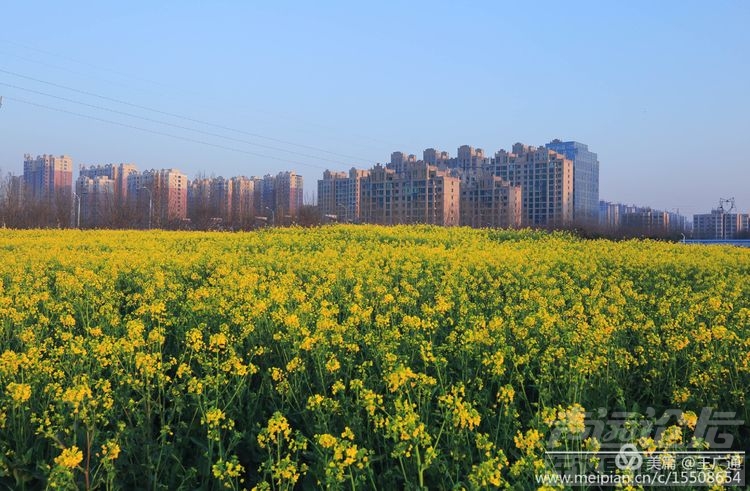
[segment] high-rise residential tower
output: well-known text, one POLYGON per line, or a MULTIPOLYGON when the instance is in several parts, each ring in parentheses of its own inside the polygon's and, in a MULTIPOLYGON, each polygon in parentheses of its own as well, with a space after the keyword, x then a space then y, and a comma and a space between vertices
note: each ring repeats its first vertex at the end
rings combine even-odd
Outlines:
POLYGON ((153 227, 173 226, 187 218, 187 176, 176 169, 165 169, 155 170, 151 169, 140 174, 132 174, 128 176, 128 199, 139 211, 143 217, 141 221, 144 225, 149 224, 153 227))
POLYGON ((505 228, 521 226, 522 212, 522 192, 520 186, 512 186, 500 177, 484 172, 469 180, 461 181, 460 225, 478 228, 487 227, 498 227, 505 228))
POLYGON ((544 146, 562 155, 573 162, 573 218, 575 222, 583 224, 597 224, 599 217, 599 163, 597 154, 588 150, 588 145, 574 141, 563 141, 556 139, 544 146))
POLYGON ((303 177, 292 171, 280 172, 275 178, 274 189, 274 218, 278 224, 290 224, 296 220, 303 205, 303 177))
POLYGON ((512 185, 521 187, 522 212, 523 214, 522 225, 536 227, 556 227, 568 225, 573 222, 573 162, 563 155, 544 147, 536 147, 515 143, 511 152, 499 150, 490 164, 492 174, 500 177, 512 185))
POLYGON ((126 225, 132 218, 126 209, 128 204, 127 197, 127 179, 129 175, 137 173, 136 165, 128 163, 82 166, 76 184, 76 193, 80 206, 77 210, 81 217, 76 221, 83 227, 100 227, 126 225))
POLYGON ((353 168, 348 172, 333 172, 326 170, 322 179, 318 181, 318 201, 319 213, 324 217, 336 217, 339 221, 356 222, 361 221, 361 197, 362 181, 369 175, 369 171, 353 168))
POLYGON ((24 172, 23 179, 24 191, 29 199, 36 202, 45 202, 52 203, 61 197, 69 200, 72 194, 72 181, 73 163, 70 156, 55 156, 46 154, 33 158, 28 153, 24 157, 24 172))
POLYGON ((255 183, 254 179, 243 176, 237 176, 231 178, 230 182, 231 186, 231 222, 233 227, 245 229, 251 227, 254 223, 255 217, 258 212, 255 208, 254 199, 255 183))
POLYGON ((456 167, 466 176, 471 175, 477 175, 484 168, 485 168, 489 161, 486 157, 483 150, 480 148, 475 149, 468 145, 464 145, 458 148, 457 158, 455 160, 456 167))
POLYGON ((423 162, 403 162, 403 172, 398 172, 389 166, 375 165, 361 181, 361 220, 368 223, 388 224, 417 223, 450 226, 460 225, 460 179, 437 167, 423 162))
POLYGON ((38 212, 34 221, 36 226, 67 226, 71 223, 73 202, 72 173, 73 162, 69 156, 40 155, 35 158, 24 154, 23 195, 24 205, 35 206, 38 212))

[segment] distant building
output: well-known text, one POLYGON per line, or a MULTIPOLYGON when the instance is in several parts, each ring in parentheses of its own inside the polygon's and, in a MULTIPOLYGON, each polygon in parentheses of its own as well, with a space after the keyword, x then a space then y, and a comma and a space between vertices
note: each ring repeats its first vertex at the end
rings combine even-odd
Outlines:
POLYGON ((368 175, 361 179, 361 218, 363 222, 382 224, 431 224, 449 226, 460 225, 460 179, 432 165, 411 160, 398 165, 404 168, 402 172, 398 172, 393 168, 377 165, 370 170, 368 175))
POLYGON ((278 224, 290 224, 295 221, 298 217, 303 204, 303 177, 292 171, 282 172, 275 176, 273 209, 275 214, 275 219, 278 224))
POLYGON ((460 225, 478 228, 487 227, 515 228, 521 226, 522 216, 522 192, 520 186, 512 186, 500 177, 485 173, 469 181, 461 182, 460 225))
POLYGON ((201 228, 207 226, 209 220, 216 216, 215 210, 212 209, 211 194, 211 178, 198 177, 188 183, 187 196, 187 216, 195 226, 201 228))
POLYGON ((669 227, 671 231, 683 232, 687 232, 691 230, 691 225, 686 216, 680 214, 678 209, 676 212, 667 212, 669 221, 669 227))
POLYGON ((602 229, 610 232, 619 230, 632 234, 654 234, 658 235, 675 232, 686 232, 690 226, 686 217, 676 212, 663 211, 648 207, 600 201, 599 206, 599 224, 602 229))
POLYGON ((730 213, 720 208, 712 210, 709 214, 695 214, 693 218, 693 237, 697 239, 709 239, 722 240, 739 238, 740 234, 746 233, 750 232, 750 215, 739 213, 730 213))
POLYGON ((254 227, 258 212, 256 205, 256 183, 263 182, 257 178, 250 178, 243 176, 236 176, 228 179, 220 176, 210 178, 200 177, 189 182, 187 196, 188 217, 194 227, 201 229, 215 227, 245 229, 254 227))
POLYGON ((85 175, 80 175, 76 182, 76 192, 79 202, 76 211, 79 215, 76 219, 77 224, 84 228, 101 228, 113 226, 116 208, 115 203, 115 181, 106 176, 96 176, 92 178, 85 175))
POLYGON ((423 160, 417 161, 415 156, 399 151, 393 152, 387 165, 378 165, 362 174, 327 171, 318 183, 318 204, 322 214, 334 218, 342 215, 366 222, 387 224, 404 223, 439 223, 443 221, 477 227, 516 227, 520 226, 559 227, 573 224, 576 216, 575 196, 579 196, 579 216, 595 224, 599 221, 598 180, 599 164, 595 153, 589 151, 586 145, 576 142, 562 142, 556 140, 547 145, 558 149, 515 144, 510 152, 503 150, 496 153, 494 158, 488 158, 482 149, 466 145, 460 146, 454 159, 448 153, 431 147, 423 151, 423 160), (425 214, 417 203, 431 193, 438 193, 426 201, 441 202, 446 206, 443 218, 425 214), (447 194, 459 183, 458 198, 447 194), (576 181, 576 162, 579 170, 576 181))
POLYGON ((492 174, 500 177, 514 186, 521 187, 522 210, 523 216, 522 222, 523 226, 556 227, 567 225, 573 222, 573 162, 565 156, 547 148, 528 146, 517 142, 510 153, 504 150, 497 152, 490 165, 492 174))
POLYGON ((73 199, 72 178, 73 161, 69 156, 55 156, 46 154, 33 158, 28 154, 24 154, 23 190, 24 194, 24 206, 29 205, 39 206, 34 225, 39 226, 68 226, 71 220, 73 199))
POLYGON ((234 227, 243 229, 251 227, 254 223, 255 217, 258 213, 254 205, 255 180, 244 176, 231 177, 231 222, 234 227))
POLYGON ((176 169, 167 169, 155 170, 151 169, 140 174, 130 174, 127 179, 129 200, 140 213, 142 217, 141 222, 145 227, 150 223, 152 227, 173 226, 187 218, 187 176, 176 169))
POLYGON ((264 216, 266 215, 265 206, 267 206, 263 204, 264 188, 265 190, 266 180, 263 178, 255 176, 251 177, 251 179, 253 182, 253 208, 256 213, 256 217, 264 216))
POLYGON ((404 173, 406 164, 416 162, 416 156, 412 154, 408 155, 400 151, 396 151, 391 154, 390 164, 386 165, 397 173, 404 173))
POLYGON ((260 211, 260 215, 266 216, 267 220, 275 219, 276 197, 276 177, 270 174, 263 176, 263 177, 259 187, 256 190, 256 201, 258 204, 258 208, 260 211))
POLYGON ((273 221, 277 225, 294 223, 298 217, 303 204, 304 190, 302 176, 293 171, 285 171, 275 175, 267 174, 263 178, 255 177, 237 177, 230 180, 231 203, 241 203, 241 211, 234 215, 243 215, 245 221, 261 219, 270 225, 273 221), (235 197, 236 192, 241 193, 235 197))
POLYGON ((625 206, 619 203, 614 203, 606 201, 599 201, 599 223, 602 228, 613 230, 619 228, 621 225, 621 216, 624 214, 625 206))
POLYGON ((121 163, 119 164, 111 164, 91 166, 82 166, 79 172, 79 176, 84 176, 91 179, 102 176, 111 180, 113 185, 113 198, 115 206, 122 206, 127 203, 127 177, 138 172, 135 164, 129 163, 121 163))
POLYGON ((80 219, 75 220, 83 227, 109 227, 119 225, 118 220, 124 219, 127 215, 124 210, 128 203, 127 196, 127 179, 129 175, 137 174, 137 167, 133 164, 122 163, 91 166, 81 166, 79 173, 79 177, 76 182, 76 193, 80 206, 76 211, 80 213, 80 219))
POLYGON ((362 181, 369 175, 369 171, 352 168, 349 172, 333 172, 326 170, 322 179, 318 181, 318 203, 319 213, 324 217, 334 218, 340 221, 359 222, 361 218, 361 201, 362 181))
POLYGON ((457 157, 454 166, 466 175, 476 175, 488 165, 489 159, 485 157, 484 151, 480 148, 475 149, 468 145, 459 146, 457 157))
POLYGON ((596 153, 589 151, 587 145, 574 141, 564 142, 556 139, 546 144, 545 147, 563 155, 573 162, 573 218, 575 222, 594 224, 598 222, 599 208, 599 161, 596 153))
MULTIPOLYGON (((341 215, 346 215, 347 208, 347 204, 349 200, 350 186, 349 174, 346 172, 334 172, 327 170, 323 173, 323 178, 318 180, 317 195, 317 199, 318 209, 321 216, 336 219, 346 219, 341 215)), ((359 193, 356 194, 358 198, 359 193)))
POLYGON ((669 213, 663 211, 652 209, 647 207, 643 208, 640 207, 632 209, 627 209, 621 218, 621 227, 627 230, 632 230, 647 234, 662 233, 669 232, 671 228, 669 218, 669 213))
POLYGON ((444 168, 449 164, 450 158, 448 152, 437 150, 433 148, 428 148, 423 151, 423 159, 427 164, 434 165, 440 168, 444 168))
POLYGON ((213 217, 221 219, 222 223, 227 224, 231 221, 232 207, 232 190, 231 181, 220 176, 210 180, 210 207, 213 213, 213 217))
POLYGON ((35 202, 42 202, 53 203, 60 198, 70 201, 72 194, 72 182, 73 162, 70 156, 55 156, 46 154, 33 158, 28 153, 24 157, 24 164, 23 185, 27 198, 35 202))

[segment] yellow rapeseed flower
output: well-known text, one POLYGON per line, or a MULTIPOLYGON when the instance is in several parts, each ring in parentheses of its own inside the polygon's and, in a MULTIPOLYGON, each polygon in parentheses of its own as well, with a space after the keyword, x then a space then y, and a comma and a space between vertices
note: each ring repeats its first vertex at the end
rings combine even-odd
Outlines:
POLYGON ((31 396, 31 387, 29 384, 12 382, 8 385, 6 389, 8 393, 11 397, 15 404, 19 404, 23 403, 29 400, 31 396))
POLYGON ((60 466, 68 468, 75 468, 81 463, 83 459, 83 455, 82 451, 75 446, 64 449, 60 455, 54 459, 55 463, 60 466))

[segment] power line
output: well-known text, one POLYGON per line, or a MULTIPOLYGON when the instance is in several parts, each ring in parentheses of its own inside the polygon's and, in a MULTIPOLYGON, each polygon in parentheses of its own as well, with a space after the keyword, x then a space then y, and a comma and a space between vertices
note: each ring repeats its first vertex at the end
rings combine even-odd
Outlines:
POLYGON ((10 75, 44 84, 85 95, 148 111, 196 123, 263 139, 267 140, 317 151, 319 152, 346 158, 356 161, 363 161, 369 163, 374 163, 374 161, 360 157, 353 156, 330 151, 316 147, 292 142, 234 128, 219 124, 208 122, 185 116, 165 111, 160 110, 137 104, 79 89, 25 75, 0 68, 0 73, 4 73, 10 75))
POLYGON ((12 57, 23 62, 36 64, 48 68, 50 68, 77 76, 86 78, 87 80, 94 79, 102 82, 106 82, 109 85, 116 85, 137 90, 140 92, 146 92, 155 93, 154 90, 133 85, 127 82, 108 77, 104 78, 98 74, 94 75, 70 68, 66 66, 63 66, 20 55, 16 53, 12 53, 5 51, 0 51, 0 55, 7 57, 12 57))
MULTIPOLYGON (((69 61, 88 67, 96 71, 108 72, 113 74, 139 82, 145 82, 149 84, 163 88, 171 88, 171 86, 165 83, 134 75, 133 74, 98 65, 62 54, 53 52, 30 45, 7 39, 0 38, 0 43, 4 43, 40 53, 51 57, 69 61)), ((402 143, 398 144, 375 138, 369 135, 352 134, 353 137, 366 140, 380 144, 387 144, 393 147, 402 147, 402 143)), ((70 69, 49 64, 44 62, 23 57, 13 54, 17 58, 73 73, 81 74, 70 69)), ((308 121, 308 122, 299 122, 305 125, 318 127, 328 130, 333 130, 330 126, 308 121)), ((204 96, 204 94, 192 90, 188 90, 189 93, 204 96)), ((288 115, 281 115, 282 119, 290 119, 288 115)), ((363 160, 373 163, 367 159, 356 158, 355 160, 363 160)), ((346 155, 338 154, 341 157, 353 158, 346 155)), ((263 113, 265 111, 258 111, 256 107, 253 110, 263 113)), ((125 85, 121 82, 113 82, 121 85, 125 85)), ((138 90, 144 90, 141 86, 138 90)), ((281 143, 287 143, 283 141, 278 141, 281 143)))
POLYGON ((83 106, 101 110, 167 126, 194 132, 208 136, 220 138, 227 140, 265 148, 323 161, 345 165, 351 165, 351 162, 346 162, 294 151, 241 139, 230 137, 216 133, 210 132, 147 117, 94 104, 83 102, 68 98, 55 95, 40 91, 2 82, 0 84, 7 87, 48 97, 83 106))
POLYGON ((62 113, 68 114, 92 120, 106 123, 127 128, 180 140, 223 149, 235 152, 274 160, 294 165, 299 165, 323 170, 327 170, 326 168, 312 164, 302 163, 263 154, 196 139, 141 127, 129 124, 97 117, 33 102, 13 97, 6 97, 5 100, 17 102, 62 113))
MULTIPOLYGON (((156 85, 166 86, 164 84, 143 78, 135 76, 132 74, 97 65, 84 61, 79 60, 69 56, 56 53, 8 39, 0 39, 0 42, 12 45, 54 57, 69 61, 101 71, 110 72, 117 75, 137 81, 146 82, 156 85)), ((42 63, 35 60, 28 59, 25 60, 37 63, 42 63)), ((67 68, 55 67, 59 69, 68 70, 67 68)))

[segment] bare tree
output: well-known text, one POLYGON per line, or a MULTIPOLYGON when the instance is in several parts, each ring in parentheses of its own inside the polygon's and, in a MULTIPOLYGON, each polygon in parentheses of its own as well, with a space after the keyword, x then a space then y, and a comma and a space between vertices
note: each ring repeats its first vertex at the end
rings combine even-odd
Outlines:
POLYGON ((317 226, 321 224, 321 218, 320 213, 317 206, 313 205, 303 205, 299 210, 297 222, 300 226, 307 227, 317 226))

